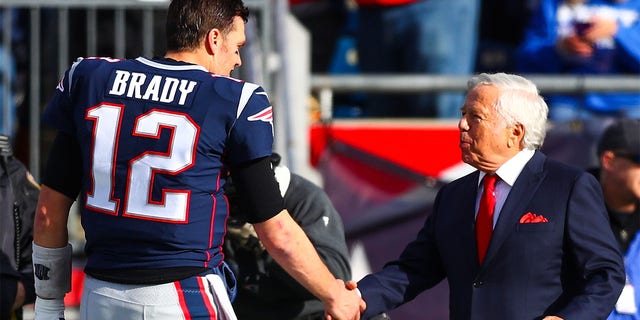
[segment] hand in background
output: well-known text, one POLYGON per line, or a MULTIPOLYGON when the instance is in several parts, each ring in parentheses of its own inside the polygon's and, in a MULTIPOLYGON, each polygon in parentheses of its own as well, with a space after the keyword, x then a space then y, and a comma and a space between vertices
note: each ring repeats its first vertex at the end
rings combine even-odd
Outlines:
POLYGON ((576 35, 573 35, 560 39, 557 44, 557 47, 561 54, 571 56, 576 56, 588 57, 593 54, 593 48, 590 42, 586 41, 583 37, 576 35))
POLYGON ((16 295, 12 309, 12 310, 16 310, 20 308, 25 302, 25 297, 26 299, 25 292, 25 288, 22 282, 18 280, 17 284, 17 288, 16 295))
POLYGON ((589 43, 593 43, 601 39, 611 38, 617 33, 618 29, 618 25, 615 19, 611 19, 599 18, 596 17, 590 21, 591 25, 584 31, 581 37, 589 43))

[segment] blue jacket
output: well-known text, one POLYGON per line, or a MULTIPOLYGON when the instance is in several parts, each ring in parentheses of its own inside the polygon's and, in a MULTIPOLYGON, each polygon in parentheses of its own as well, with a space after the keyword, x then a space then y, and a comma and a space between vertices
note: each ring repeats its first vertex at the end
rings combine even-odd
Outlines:
MULTIPOLYGON (((628 250, 625 256, 625 267, 628 279, 634 288, 635 299, 637 308, 640 308, 640 233, 637 233, 628 250)), ((625 314, 620 314, 615 309, 607 319, 608 320, 640 320, 640 310, 633 315, 625 314)))
MULTIPOLYGON (((620 3, 607 0, 587 0, 586 5, 591 8, 598 7, 605 9, 608 13, 616 16, 618 20, 618 31, 610 43, 598 45, 593 57, 580 59, 564 57, 557 52, 555 46, 559 33, 563 32, 563 25, 558 17, 558 10, 564 0, 540 0, 540 5, 534 13, 525 31, 524 38, 516 54, 516 70, 521 73, 550 74, 591 74, 640 75, 640 0, 629 0, 620 3)), ((591 111, 602 112, 613 112, 627 108, 640 108, 640 93, 588 93, 583 96, 577 97, 572 97, 568 95, 548 95, 550 107, 556 104, 565 104, 576 105, 591 111)))

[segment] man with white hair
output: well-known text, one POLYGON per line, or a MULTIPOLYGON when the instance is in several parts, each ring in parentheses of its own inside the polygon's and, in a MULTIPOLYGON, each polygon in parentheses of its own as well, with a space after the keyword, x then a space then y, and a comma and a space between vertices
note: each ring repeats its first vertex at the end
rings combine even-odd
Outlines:
POLYGON ((468 83, 468 92, 459 123, 461 159, 478 170, 442 187, 437 196, 433 210, 414 241, 408 244, 398 259, 387 264, 382 270, 367 276, 358 282, 358 287, 367 305, 363 318, 400 306, 447 278, 450 290, 450 320, 514 319, 525 320, 591 319, 597 320, 605 319, 614 306, 625 282, 623 263, 617 244, 609 226, 601 189, 593 175, 550 159, 538 150, 544 139, 548 108, 533 82, 519 76, 500 73, 475 75, 468 83))

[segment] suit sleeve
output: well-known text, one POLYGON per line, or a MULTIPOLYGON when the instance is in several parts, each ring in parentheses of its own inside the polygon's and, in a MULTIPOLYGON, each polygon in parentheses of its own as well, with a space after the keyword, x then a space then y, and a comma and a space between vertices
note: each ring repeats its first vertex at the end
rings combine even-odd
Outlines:
POLYGON ((608 216, 604 204, 601 188, 593 176, 585 172, 578 177, 570 197, 567 211, 566 233, 570 253, 581 273, 582 284, 575 288, 576 292, 565 307, 557 315, 565 319, 605 319, 613 308, 621 292, 625 282, 625 275, 623 261, 613 234, 609 226, 608 216))
POLYGON ((445 272, 442 266, 439 251, 435 240, 436 224, 441 196, 447 187, 446 186, 439 191, 435 200, 433 212, 427 219, 424 225, 417 235, 416 239, 407 245, 397 260, 387 263, 381 271, 368 275, 358 282, 358 287, 367 306, 362 318, 366 319, 397 307, 412 300, 423 291, 436 285, 445 278, 445 272))

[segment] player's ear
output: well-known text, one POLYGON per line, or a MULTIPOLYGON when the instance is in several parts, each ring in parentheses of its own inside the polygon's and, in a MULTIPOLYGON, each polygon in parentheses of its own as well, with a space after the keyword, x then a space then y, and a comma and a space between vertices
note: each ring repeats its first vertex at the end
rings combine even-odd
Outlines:
POLYGON ((212 28, 207 34, 205 42, 206 47, 207 51, 211 54, 213 54, 217 52, 219 43, 221 40, 221 33, 219 29, 215 28, 212 28))

